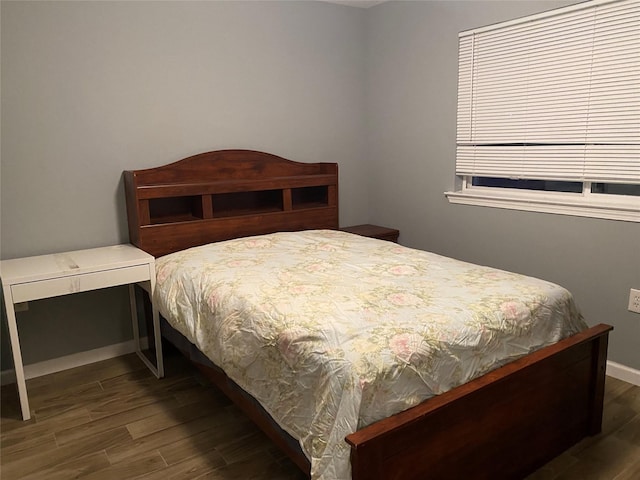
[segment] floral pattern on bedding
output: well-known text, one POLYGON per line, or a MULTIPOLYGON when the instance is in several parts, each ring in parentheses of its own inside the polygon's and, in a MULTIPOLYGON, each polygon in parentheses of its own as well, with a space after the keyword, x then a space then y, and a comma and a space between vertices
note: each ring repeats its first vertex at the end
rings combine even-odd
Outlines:
POLYGON ((275 234, 231 240, 174 253, 156 260, 157 280, 154 299, 162 315, 245 390, 252 394, 284 429, 299 440, 312 465, 312 479, 321 480, 350 479, 349 448, 344 439, 347 434, 468 381, 521 356, 587 328, 568 291, 546 281, 468 263, 386 242, 337 231, 321 230, 275 234))

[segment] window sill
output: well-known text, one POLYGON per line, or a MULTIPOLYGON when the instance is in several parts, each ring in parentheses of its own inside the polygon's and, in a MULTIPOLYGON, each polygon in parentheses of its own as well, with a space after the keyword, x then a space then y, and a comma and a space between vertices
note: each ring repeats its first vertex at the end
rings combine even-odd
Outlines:
POLYGON ((621 196, 613 199, 611 194, 603 198, 598 193, 589 195, 560 193, 511 191, 507 189, 497 191, 493 188, 474 187, 456 191, 444 192, 450 203, 549 213, 587 217, 636 222, 640 222, 640 198, 621 196))

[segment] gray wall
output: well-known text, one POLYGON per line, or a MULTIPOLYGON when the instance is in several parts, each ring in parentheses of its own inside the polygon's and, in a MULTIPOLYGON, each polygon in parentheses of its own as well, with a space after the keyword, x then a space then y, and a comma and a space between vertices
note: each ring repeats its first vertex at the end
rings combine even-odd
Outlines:
POLYGON ((640 315, 627 312, 629 288, 640 288, 640 224, 632 223, 449 204, 442 192, 453 189, 454 179, 457 78, 457 33, 461 31, 574 3, 553 1, 461 1, 425 2, 390 2, 372 8, 367 16, 367 146, 370 176, 370 220, 399 228, 401 243, 472 262, 489 265, 547 279, 561 284, 573 292, 589 325, 606 321, 615 327, 610 342, 609 359, 640 370, 640 315))
MULTIPOLYGON (((121 171, 157 166, 205 151, 228 148, 258 149, 303 162, 330 161, 340 163, 341 223, 351 224, 367 217, 368 206, 364 146, 364 9, 315 2, 1 2, 2 94, 1 255, 3 259, 128 242, 121 171)), ((34 302, 28 312, 17 314, 25 364, 125 341, 131 338, 127 309, 126 287, 34 302)), ((2 366, 8 369, 10 354, 3 334, 2 366)))
MULTIPOLYGON (((555 1, 389 2, 366 10, 315 2, 2 2, 2 88, 1 251, 2 259, 127 242, 121 171, 156 166, 207 150, 226 148, 253 148, 301 161, 336 161, 340 163, 341 225, 374 222, 400 228, 402 243, 478 263, 496 266, 556 281, 573 291, 589 323, 607 321, 616 327, 610 343, 610 359, 640 370, 637 342, 640 337, 640 316, 626 312, 629 287, 640 288, 639 224, 447 204, 443 192, 453 188, 458 31, 572 3, 555 1)), ((118 288, 35 302, 18 320, 26 364, 129 340, 126 289, 118 288)), ((9 351, 3 331, 2 366, 7 369, 9 351)))

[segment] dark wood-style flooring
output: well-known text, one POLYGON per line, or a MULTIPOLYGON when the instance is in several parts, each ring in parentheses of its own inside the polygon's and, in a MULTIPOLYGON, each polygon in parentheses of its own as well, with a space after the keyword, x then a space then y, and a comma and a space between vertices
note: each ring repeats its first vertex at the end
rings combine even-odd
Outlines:
MULTIPOLYGON (((15 385, 2 387, 1 410, 0 479, 5 480, 65 480, 78 478, 94 480, 154 479, 223 480, 236 479, 295 480, 305 478, 285 456, 216 389, 179 355, 170 355, 165 359, 167 372, 165 379, 157 380, 134 354, 33 379, 27 382, 32 416, 28 422, 20 421, 19 406, 15 385)), ((607 377, 603 434, 586 439, 532 475, 528 479, 625 480, 640 479, 640 387, 607 377)))

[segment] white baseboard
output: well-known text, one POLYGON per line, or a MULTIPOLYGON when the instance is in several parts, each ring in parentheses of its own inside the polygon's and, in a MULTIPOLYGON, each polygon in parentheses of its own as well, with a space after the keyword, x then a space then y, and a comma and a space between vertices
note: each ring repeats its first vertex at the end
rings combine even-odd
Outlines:
POLYGON ((15 372, 12 370, 2 370, 0 373, 0 385, 2 386, 11 384, 16 382, 15 372))
MULTIPOLYGON (((135 342, 132 340, 125 342, 65 356, 44 361, 24 366, 25 379, 29 379, 65 370, 132 353, 136 351, 135 342)), ((15 373, 13 369, 0 372, 0 385, 15 383, 15 373)), ((141 348, 146 348, 147 342, 147 338, 141 338, 141 348)))
POLYGON ((612 361, 607 361, 606 374, 617 379, 639 386, 640 386, 640 371, 612 361))

